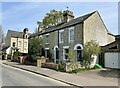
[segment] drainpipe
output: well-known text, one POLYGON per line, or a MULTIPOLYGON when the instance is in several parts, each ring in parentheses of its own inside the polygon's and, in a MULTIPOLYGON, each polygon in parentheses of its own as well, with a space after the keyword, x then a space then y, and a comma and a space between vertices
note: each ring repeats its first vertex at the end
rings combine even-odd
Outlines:
POLYGON ((59 45, 59 29, 58 32, 58 52, 57 50, 58 54, 58 58, 57 58, 59 61, 59 50, 60 52, 59 45))
POLYGON ((58 31, 58 49, 59 47, 59 29, 58 31))

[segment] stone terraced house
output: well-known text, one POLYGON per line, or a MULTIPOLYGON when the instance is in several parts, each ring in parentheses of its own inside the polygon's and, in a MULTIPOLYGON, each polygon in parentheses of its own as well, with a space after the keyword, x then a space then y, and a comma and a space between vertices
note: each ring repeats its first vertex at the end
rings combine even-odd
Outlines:
POLYGON ((70 52, 69 51, 70 46, 72 43, 72 49, 76 51, 78 56, 76 58, 77 60, 81 60, 82 58, 82 53, 83 45, 87 42, 91 40, 95 40, 100 43, 99 44, 100 46, 104 46, 114 41, 115 40, 115 36, 108 31, 98 11, 95 11, 85 15, 81 16, 77 18, 74 18, 73 13, 72 11, 66 10, 63 15, 64 19, 64 22, 56 26, 49 27, 44 30, 44 31, 31 35, 29 38, 32 38, 34 36, 40 36, 43 40, 42 44, 44 48, 44 54, 47 60, 48 59, 52 59, 56 64, 56 61, 61 60, 63 61, 67 59, 66 53, 70 52))

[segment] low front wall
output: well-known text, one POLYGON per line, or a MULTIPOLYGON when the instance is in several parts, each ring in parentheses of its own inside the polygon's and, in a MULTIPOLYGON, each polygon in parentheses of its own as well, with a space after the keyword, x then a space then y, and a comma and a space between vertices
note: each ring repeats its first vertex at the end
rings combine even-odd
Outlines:
POLYGON ((80 62, 69 62, 65 64, 65 70, 66 72, 70 72, 77 69, 81 68, 80 62))

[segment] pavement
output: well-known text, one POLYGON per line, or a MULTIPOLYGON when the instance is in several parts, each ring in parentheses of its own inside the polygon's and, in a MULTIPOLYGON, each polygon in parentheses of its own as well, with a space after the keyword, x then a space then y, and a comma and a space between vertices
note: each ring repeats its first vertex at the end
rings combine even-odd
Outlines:
POLYGON ((111 85, 111 88, 119 88, 117 87, 118 85, 118 75, 117 71, 111 71, 110 73, 110 70, 104 69, 94 70, 81 72, 76 74, 72 74, 63 72, 56 71, 51 69, 43 68, 38 67, 29 65, 25 65, 14 62, 10 62, 5 60, 6 61, 2 61, 3 64, 18 68, 28 71, 41 75, 54 79, 58 81, 60 81, 68 84, 73 86, 80 87, 84 87, 84 88, 88 86, 106 86, 110 87, 111 85))

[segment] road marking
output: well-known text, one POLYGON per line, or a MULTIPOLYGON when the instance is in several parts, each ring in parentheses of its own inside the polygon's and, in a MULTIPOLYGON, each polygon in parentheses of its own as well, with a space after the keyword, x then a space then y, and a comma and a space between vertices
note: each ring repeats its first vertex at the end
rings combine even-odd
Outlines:
POLYGON ((19 68, 17 68, 3 64, 1 65, 3 66, 17 70, 25 72, 31 74, 44 78, 52 81, 57 82, 65 86, 71 86, 71 85, 61 82, 51 78, 40 75, 35 73, 23 70, 19 68))

